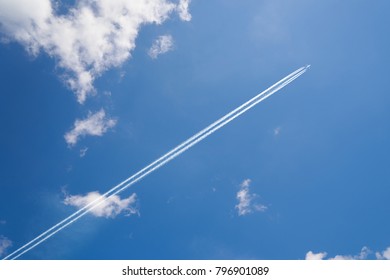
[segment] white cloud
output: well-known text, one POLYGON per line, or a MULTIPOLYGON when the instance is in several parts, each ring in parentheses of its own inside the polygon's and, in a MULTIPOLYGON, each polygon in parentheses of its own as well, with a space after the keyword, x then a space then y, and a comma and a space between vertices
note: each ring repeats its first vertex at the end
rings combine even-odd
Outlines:
POLYGON ((105 111, 103 109, 93 114, 89 113, 87 118, 82 120, 76 119, 73 129, 66 133, 64 137, 68 145, 72 146, 76 144, 80 138, 88 135, 97 136, 102 136, 109 129, 115 126, 117 121, 113 119, 106 117, 105 111))
POLYGON ((369 248, 365 246, 361 249, 361 252, 357 255, 351 256, 353 255, 337 255, 333 258, 328 258, 331 260, 360 260, 367 259, 367 257, 371 252, 369 248))
POLYGON ((249 188, 251 183, 251 179, 245 179, 240 185, 240 190, 237 192, 236 197, 238 201, 238 204, 234 206, 237 210, 239 216, 243 216, 251 213, 254 211, 258 211, 263 212, 267 210, 267 206, 260 204, 254 202, 254 199, 258 196, 255 194, 251 194, 249 188))
POLYGON ((86 147, 81 149, 80 150, 80 157, 83 158, 86 154, 88 150, 88 147, 86 147))
POLYGON ((306 255, 305 260, 321 260, 325 258, 327 254, 326 252, 314 253, 312 251, 308 251, 306 255))
POLYGON ((390 247, 388 247, 384 252, 383 250, 382 255, 384 259, 390 260, 390 247))
POLYGON ((4 220, 0 220, 0 225, 5 225, 6 223, 6 221, 4 220))
MULTIPOLYGON (((135 193, 128 197, 129 198, 122 199, 117 195, 112 196, 95 208, 90 211, 91 214, 97 217, 113 218, 122 212, 124 212, 128 215, 137 214, 138 212, 137 208, 133 205, 136 203, 136 195, 135 193)), ((83 196, 81 195, 67 195, 63 201, 65 205, 70 205, 80 209, 89 204, 102 197, 101 193, 94 191, 96 192, 90 192, 83 196)))
POLYGON ((274 136, 278 136, 279 135, 281 131, 281 127, 277 127, 273 130, 274 136))
POLYGON ((149 49, 148 53, 151 58, 155 59, 161 54, 163 54, 173 49, 173 39, 171 35, 162 35, 157 38, 150 49, 149 49))
POLYGON ((376 255, 377 259, 381 259, 390 260, 390 247, 388 247, 388 248, 384 250, 384 251, 380 253, 381 252, 376 252, 376 255))
POLYGON ((241 188, 249 188, 249 187, 251 183, 251 179, 245 179, 240 185, 241 188))
MULTIPOLYGON (((372 254, 372 252, 368 247, 364 246, 361 250, 359 254, 355 255, 336 255, 336 256, 332 258, 328 258, 328 260, 363 260, 367 259, 370 254, 372 254)), ((324 252, 318 253, 314 253, 310 250, 306 255, 306 260, 320 260, 325 259, 328 253, 324 252)), ((379 258, 377 253, 376 255, 378 259, 379 258)), ((388 248, 389 250, 389 254, 390 252, 390 248, 388 248)))
POLYGON ((59 67, 64 71, 63 76, 67 85, 76 93, 78 102, 83 103, 89 95, 94 92, 93 81, 105 71, 113 67, 118 67, 128 59, 135 47, 135 41, 141 27, 146 24, 161 24, 175 11, 183 21, 187 21, 191 19, 188 9, 189 0, 182 0, 177 5, 167 0, 114 0, 78 0, 74 7, 70 8, 66 14, 58 15, 51 0, 0 0, 0 29, 7 39, 19 42, 33 55, 38 55, 40 51, 44 51, 51 57, 55 59, 59 67))
POLYGON ((0 236, 0 256, 3 256, 6 252, 7 249, 12 246, 12 241, 8 239, 8 238, 1 235, 0 236))
POLYGON ((176 9, 177 9, 178 12, 180 17, 183 21, 190 21, 191 19, 191 14, 189 12, 189 8, 190 0, 180 0, 180 1, 176 9))

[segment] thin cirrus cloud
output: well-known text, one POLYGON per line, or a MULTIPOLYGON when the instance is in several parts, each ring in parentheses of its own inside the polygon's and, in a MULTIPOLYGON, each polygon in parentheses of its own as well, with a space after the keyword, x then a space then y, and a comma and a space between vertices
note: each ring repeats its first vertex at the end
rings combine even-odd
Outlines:
MULTIPOLYGON (((100 204, 94 208, 89 211, 89 213, 97 217, 114 218, 118 215, 123 212, 127 215, 131 215, 139 213, 138 209, 135 205, 137 200, 137 196, 134 192, 132 195, 127 198, 121 199, 117 194, 105 200, 100 204)), ((98 192, 90 192, 85 195, 67 195, 64 200, 63 204, 73 206, 80 209, 99 199, 102 195, 98 192)))
POLYGON ((276 127, 273 131, 273 133, 275 137, 280 135, 282 128, 280 126, 276 127))
MULTIPOLYGON (((361 250, 359 254, 355 255, 337 255, 335 256, 336 257, 328 258, 328 260, 363 260, 368 259, 369 256, 373 254, 373 251, 368 248, 369 247, 364 246, 361 250)), ((327 253, 328 252, 313 253, 312 251, 308 251, 305 258, 307 260, 322 260, 326 259, 327 253)), ((385 259, 390 260, 390 247, 388 247, 388 248, 381 252, 376 252, 375 254, 375 258, 378 259, 385 259)))
POLYGON ((152 59, 156 59, 159 55, 163 54, 173 49, 173 39, 171 35, 162 35, 157 38, 150 49, 149 48, 148 54, 152 59))
MULTIPOLYGON (((80 120, 81 119, 76 119, 74 126, 70 131, 66 133, 64 137, 67 143, 70 147, 76 145, 80 138, 90 135, 93 136, 101 136, 116 125, 117 121, 114 119, 107 117, 103 108, 94 114, 90 113, 88 114, 87 118, 80 120)), ((80 152, 80 156, 85 155, 86 149, 84 153, 80 152)))
POLYGON ((86 154, 89 148, 87 147, 80 149, 80 157, 83 158, 86 154))
POLYGON ((240 185, 240 190, 237 192, 236 197, 238 201, 238 202, 235 206, 238 212, 239 217, 240 216, 244 216, 257 211, 263 212, 267 210, 267 206, 255 202, 256 198, 258 197, 257 194, 253 194, 251 193, 249 187, 250 189, 251 180, 249 179, 245 179, 240 185))
POLYGON ((0 236, 0 257, 6 254, 7 249, 12 246, 12 241, 6 237, 1 235, 0 236))
POLYGON ((108 69, 119 66, 131 57, 131 53, 135 47, 135 42, 141 26, 148 24, 161 24, 168 19, 172 13, 177 13, 182 21, 189 21, 191 16, 188 10, 190 0, 181 0, 176 4, 167 0, 135 0, 131 1, 123 0, 80 0, 65 14, 58 14, 51 0, 0 0, 0 29, 6 40, 19 42, 27 49, 29 53, 35 56, 43 51, 56 60, 59 68, 63 70, 62 75, 66 84, 75 92, 79 103, 84 103, 87 97, 95 92, 93 81, 108 69))

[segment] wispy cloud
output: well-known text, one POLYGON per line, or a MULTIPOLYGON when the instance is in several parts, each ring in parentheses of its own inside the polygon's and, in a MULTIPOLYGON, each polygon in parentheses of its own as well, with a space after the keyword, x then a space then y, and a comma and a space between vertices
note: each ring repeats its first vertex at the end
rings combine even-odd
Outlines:
POLYGON ((273 130, 273 132, 274 136, 278 136, 281 132, 281 127, 279 126, 277 127, 273 130))
POLYGON ((80 150, 80 157, 83 158, 86 154, 88 150, 88 147, 86 147, 81 149, 80 150))
POLYGON ((151 58, 155 59, 160 55, 165 53, 173 49, 173 39, 171 35, 162 35, 157 38, 150 49, 149 49, 148 53, 151 58))
POLYGON ((8 248, 12 246, 12 241, 6 237, 1 235, 0 238, 0 256, 6 255, 5 254, 8 248))
POLYGON ((327 255, 327 253, 326 252, 314 253, 311 251, 310 251, 306 253, 306 255, 305 259, 308 260, 320 260, 324 259, 327 255))
POLYGON ((367 257, 371 252, 371 251, 368 247, 364 246, 361 250, 359 254, 355 255, 336 255, 335 257, 331 258, 328 259, 332 260, 360 260, 367 259, 367 257))
POLYGON ((180 1, 177 7, 176 8, 179 14, 180 18, 184 21, 190 21, 191 19, 191 14, 189 12, 189 8, 190 0, 180 0, 180 1))
POLYGON ((160 24, 167 20, 172 13, 176 12, 182 21, 189 21, 191 16, 188 10, 189 0, 182 0, 177 4, 167 0, 135 0, 131 1, 121 0, 80 0, 65 14, 58 14, 53 4, 54 1, 46 0, 14 0, 12 1, 0 1, 0 31, 5 35, 7 39, 19 42, 34 56, 38 55, 40 51, 44 51, 57 62, 58 66, 64 71, 63 76, 66 83, 76 94, 78 102, 83 103, 90 94, 94 92, 93 81, 107 70, 113 67, 118 67, 131 57, 131 53, 135 47, 135 41, 141 27, 146 24, 160 24))
MULTIPOLYGON (((369 256, 373 254, 373 251, 371 250, 366 246, 364 246, 358 254, 354 255, 337 255, 334 257, 326 258, 329 260, 364 260, 368 258, 369 256)), ((328 254, 326 253, 328 252, 313 253, 312 251, 308 251, 305 258, 307 260, 324 260, 328 254)), ((390 247, 381 253, 377 252, 374 256, 378 259, 390 259, 390 247)))
POLYGON ((376 254, 375 254, 378 260, 379 259, 383 259, 390 260, 390 247, 388 247, 388 248, 381 252, 376 252, 376 254))
POLYGON ((250 193, 249 186, 250 188, 251 180, 249 179, 245 179, 240 185, 240 190, 237 192, 236 197, 238 201, 238 204, 234 207, 238 210, 238 215, 241 216, 247 215, 255 211, 258 211, 263 212, 267 210, 267 206, 255 202, 255 200, 258 196, 255 194, 250 193))
POLYGON ((116 120, 111 118, 107 117, 105 112, 102 108, 101 110, 93 114, 89 113, 87 118, 80 120, 76 118, 73 129, 66 133, 64 137, 68 145, 71 146, 75 145, 81 137, 84 137, 88 135, 97 136, 102 136, 109 129, 115 126, 117 122, 116 120))
POLYGON ((0 225, 5 225, 6 223, 6 221, 4 220, 0 220, 0 225))
MULTIPOLYGON (((130 215, 139 213, 137 207, 133 205, 135 205, 137 196, 134 192, 129 198, 121 199, 117 194, 107 199, 99 205, 91 210, 90 211, 91 214, 97 217, 114 218, 119 214, 123 212, 127 215, 130 215)), ((90 192, 85 195, 67 195, 63 201, 65 205, 73 206, 80 209, 101 198, 101 194, 98 192, 90 192)))

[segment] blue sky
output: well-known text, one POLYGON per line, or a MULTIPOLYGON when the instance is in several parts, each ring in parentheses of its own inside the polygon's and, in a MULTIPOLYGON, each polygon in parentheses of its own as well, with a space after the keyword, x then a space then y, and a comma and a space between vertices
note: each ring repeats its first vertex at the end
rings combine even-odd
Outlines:
POLYGON ((310 70, 279 93, 262 103, 101 207, 76 222, 21 257, 25 259, 221 259, 390 258, 390 226, 388 220, 390 209, 390 124, 390 98, 387 85, 390 42, 388 34, 390 4, 386 1, 236 1, 156 1, 117 1, 60 1, 56 5, 47 0, 2 0, 0 4, 0 77, 0 118, 2 133, 0 140, 0 256, 4 257, 75 211, 97 194, 105 192, 220 117, 301 66, 311 64, 310 70))

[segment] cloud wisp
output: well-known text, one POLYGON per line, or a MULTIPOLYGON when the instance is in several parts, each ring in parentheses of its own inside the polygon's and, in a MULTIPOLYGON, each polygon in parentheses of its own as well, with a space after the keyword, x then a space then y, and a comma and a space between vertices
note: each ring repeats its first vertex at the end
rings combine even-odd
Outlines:
POLYGON ((162 35, 157 38, 150 49, 149 48, 148 55, 153 59, 157 59, 158 56, 167 52, 173 49, 173 39, 171 35, 162 35))
POLYGON ((327 253, 325 252, 314 253, 311 251, 310 251, 306 253, 305 260, 323 260, 327 255, 327 253))
POLYGON ((273 131, 274 136, 276 137, 280 135, 282 129, 279 125, 278 127, 276 127, 273 131))
POLYGON ((376 252, 376 254, 375 254, 377 259, 388 260, 390 260, 390 247, 388 247, 388 248, 381 252, 376 252))
POLYGON ((263 212, 267 210, 267 206, 254 202, 258 195, 250 193, 249 186, 250 188, 251 180, 249 179, 245 179, 240 185, 240 190, 237 192, 236 197, 238 201, 238 204, 234 207, 237 209, 239 217, 240 216, 244 216, 254 212, 263 212))
MULTIPOLYGON (((329 260, 364 260, 368 259, 370 255, 373 255, 373 251, 371 250, 366 246, 364 246, 361 250, 359 254, 355 255, 336 255, 335 257, 327 258, 329 260)), ((305 257, 306 260, 325 260, 328 254, 327 252, 313 253, 312 251, 308 251, 305 257)), ((381 260, 390 260, 390 247, 388 247, 388 248, 381 252, 376 252, 375 254, 375 258, 381 260)))
POLYGON ((191 19, 192 18, 190 13, 189 12, 189 8, 190 0, 180 0, 179 4, 177 5, 176 9, 180 17, 183 21, 190 21, 191 19))
MULTIPOLYGON (((139 213, 137 207, 133 206, 135 205, 137 196, 134 192, 129 198, 121 199, 117 194, 107 199, 102 203, 98 206, 90 211, 89 213, 97 217, 114 218, 119 214, 123 212, 127 215, 131 215, 139 213)), ((84 207, 92 202, 101 198, 102 196, 99 192, 95 191, 96 192, 90 192, 85 195, 67 195, 63 202, 66 206, 67 205, 73 206, 79 209, 84 207)))
POLYGON ((21 247, 3 259, 16 259, 34 248, 55 234, 73 223, 103 203, 111 197, 117 195, 153 172, 163 166, 183 153, 198 143, 252 108, 293 81, 306 72, 309 66, 305 66, 298 69, 243 104, 230 112, 182 143, 135 174, 113 187, 96 200, 83 207, 21 247))
MULTIPOLYGON (((105 111, 102 109, 97 112, 93 114, 89 113, 87 118, 80 120, 76 119, 74 126, 70 131, 66 133, 64 137, 66 142, 70 147, 76 145, 80 138, 88 135, 95 136, 101 136, 116 125, 117 121, 114 119, 107 117, 105 111)), ((81 157, 85 155, 86 150, 82 153, 80 153, 81 157)))
POLYGON ((368 255, 372 252, 371 251, 368 247, 364 246, 361 250, 359 254, 355 255, 336 255, 335 257, 331 258, 328 259, 332 260, 362 260, 367 259, 368 255))
POLYGON ((4 35, 6 40, 20 42, 31 55, 37 56, 42 50, 56 61, 59 68, 63 70, 62 75, 66 84, 75 92, 79 103, 84 103, 87 97, 95 92, 93 83, 96 78, 109 69, 120 66, 131 57, 131 53, 135 47, 135 41, 142 26, 149 24, 161 24, 168 19, 172 13, 177 13, 182 21, 187 21, 191 19, 188 0, 182 0, 177 4, 167 0, 135 0, 131 1, 121 0, 80 0, 64 14, 58 14, 52 0, 20 0, 6 1, 2 0, 0 4, 0 30, 4 35))
POLYGON ((6 252, 8 248, 12 246, 12 241, 6 237, 1 235, 0 236, 0 257, 4 255, 6 252))
POLYGON ((81 149, 80 150, 79 154, 80 158, 86 157, 85 156, 89 148, 87 147, 85 147, 81 149))

